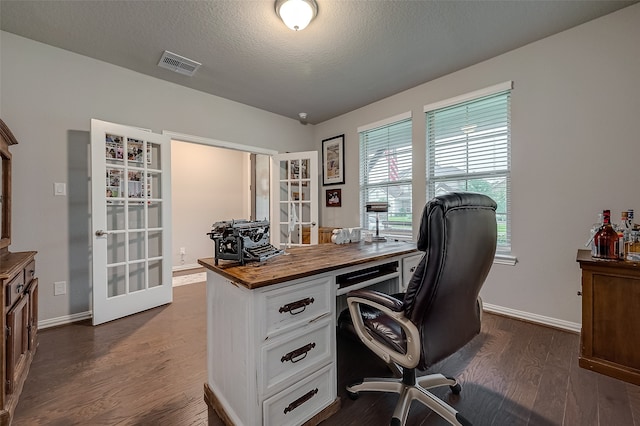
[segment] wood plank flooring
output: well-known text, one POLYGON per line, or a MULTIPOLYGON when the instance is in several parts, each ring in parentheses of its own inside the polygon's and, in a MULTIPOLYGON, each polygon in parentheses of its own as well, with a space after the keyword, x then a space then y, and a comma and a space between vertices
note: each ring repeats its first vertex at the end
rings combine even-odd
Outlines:
MULTIPOLYGON (((174 304, 145 312, 96 327, 86 322, 40 331, 40 344, 13 419, 13 426, 138 425, 194 426, 207 424, 207 407, 203 400, 203 385, 206 380, 206 325, 205 284, 201 283, 174 288, 174 304)), ((436 390, 436 394, 451 404, 476 425, 499 425, 640 426, 640 387, 579 368, 577 362, 579 339, 578 335, 486 313, 483 319, 482 333, 462 350, 430 369, 460 378, 464 391, 458 396, 453 396, 447 387, 436 390)), ((396 402, 396 396, 376 393, 364 393, 354 402, 347 397, 343 386, 364 376, 390 375, 387 369, 359 343, 340 337, 338 341, 339 394, 342 398, 342 409, 322 425, 387 425, 396 402)), ((415 402, 410 410, 408 425, 445 425, 444 420, 415 402)), ((219 426, 223 423, 215 418, 211 425, 219 426)))

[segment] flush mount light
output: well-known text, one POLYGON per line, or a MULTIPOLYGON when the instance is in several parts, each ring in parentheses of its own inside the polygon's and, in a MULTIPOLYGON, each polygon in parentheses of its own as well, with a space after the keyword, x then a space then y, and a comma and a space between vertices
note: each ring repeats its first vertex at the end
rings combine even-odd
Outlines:
POLYGON ((307 27, 310 22, 317 14, 317 4, 315 0, 277 0, 275 4, 275 9, 278 16, 282 19, 286 26, 293 30, 297 31, 302 30, 307 27))

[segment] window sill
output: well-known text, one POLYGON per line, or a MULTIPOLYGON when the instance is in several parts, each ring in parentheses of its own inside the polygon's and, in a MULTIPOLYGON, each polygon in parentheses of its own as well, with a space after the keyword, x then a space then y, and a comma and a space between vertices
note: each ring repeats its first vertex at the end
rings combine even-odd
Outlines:
POLYGON ((495 254, 493 263, 496 264, 500 264, 504 265, 513 266, 517 263, 517 258, 514 256, 502 254, 495 254))

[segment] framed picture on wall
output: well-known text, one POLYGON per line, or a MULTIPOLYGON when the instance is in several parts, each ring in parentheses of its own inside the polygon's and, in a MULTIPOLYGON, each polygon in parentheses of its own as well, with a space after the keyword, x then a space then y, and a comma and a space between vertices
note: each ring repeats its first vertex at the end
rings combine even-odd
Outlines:
POLYGON ((345 184, 344 141, 344 134, 343 134, 322 141, 323 173, 323 185, 345 184))
POLYGON ((327 190, 326 191, 326 207, 341 207, 341 189, 329 189, 327 190))

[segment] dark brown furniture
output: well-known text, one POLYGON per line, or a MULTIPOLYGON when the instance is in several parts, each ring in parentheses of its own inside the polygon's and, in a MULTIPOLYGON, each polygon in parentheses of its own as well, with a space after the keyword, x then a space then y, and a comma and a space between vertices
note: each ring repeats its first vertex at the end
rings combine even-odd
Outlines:
POLYGON ((579 250, 576 257, 582 271, 582 317, 581 346, 579 366, 635 384, 640 386, 640 322, 637 317, 640 310, 640 262, 600 260, 592 258, 589 250, 579 250))
POLYGON ((0 426, 9 425, 37 346, 38 302, 38 281, 35 275, 35 251, 9 253, 9 246, 11 242, 11 155, 8 148, 18 142, 4 122, 0 119, 0 153, 2 169, 1 173, 2 181, 0 199, 1 228, 0 249, 0 286, 2 290, 3 313, 0 317, 0 325, 5 334, 0 351, 1 378, 4 385, 0 387, 0 426))
MULTIPOLYGON (((333 227, 320 227, 317 229, 318 235, 318 244, 323 244, 332 243, 331 238, 333 234, 332 233, 335 228, 333 227)), ((310 244, 310 227, 304 226, 302 229, 302 244, 310 244)))

